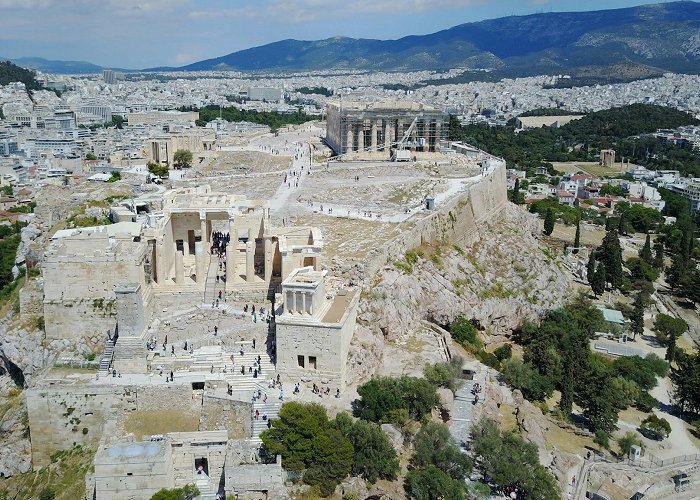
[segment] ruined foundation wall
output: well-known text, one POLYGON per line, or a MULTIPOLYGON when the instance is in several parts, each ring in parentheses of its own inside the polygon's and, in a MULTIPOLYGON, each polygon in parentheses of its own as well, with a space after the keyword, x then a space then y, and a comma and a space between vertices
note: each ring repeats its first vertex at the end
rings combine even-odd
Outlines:
POLYGON ((100 440, 105 422, 112 409, 121 402, 125 387, 76 386, 72 387, 29 389, 25 391, 32 445, 33 467, 49 465, 51 453, 72 448, 76 444, 86 447, 95 447, 100 440))
POLYGON ((366 264, 366 274, 372 276, 387 263, 402 259, 406 251, 418 247, 423 243, 441 242, 464 245, 469 245, 478 239, 480 227, 484 224, 501 218, 507 202, 506 173, 506 162, 501 163, 489 174, 473 185, 465 192, 442 207, 415 223, 414 227, 404 230, 397 237, 374 249, 366 264))

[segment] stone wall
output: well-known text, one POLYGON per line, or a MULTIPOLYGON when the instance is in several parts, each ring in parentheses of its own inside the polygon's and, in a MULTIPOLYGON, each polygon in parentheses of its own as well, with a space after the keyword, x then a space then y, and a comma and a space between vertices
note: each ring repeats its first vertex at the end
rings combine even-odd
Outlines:
POLYGON ((365 271, 367 276, 372 276, 387 263, 402 259, 406 251, 417 247, 424 243, 437 241, 467 245, 477 240, 479 227, 485 223, 501 218, 507 202, 506 173, 506 162, 499 162, 493 171, 468 188, 465 192, 434 212, 415 223, 413 227, 402 230, 399 235, 374 249, 367 258, 365 271))
POLYGON ((227 463, 225 470, 225 490, 227 494, 235 494, 239 495, 248 492, 268 492, 272 490, 281 488, 284 484, 285 479, 282 464, 281 456, 277 456, 275 464, 227 463))
POLYGON ((25 391, 31 436, 33 461, 34 467, 50 465, 50 454, 60 450, 71 449, 76 443, 85 447, 94 447, 99 441, 102 434, 104 423, 112 409, 121 402, 125 387, 111 386, 107 387, 95 386, 56 387, 29 389, 25 391))
POLYGON ((135 395, 136 411, 160 411, 167 410, 175 412, 198 412, 202 404, 202 390, 193 390, 190 384, 168 384, 170 385, 146 386, 140 386, 135 388, 136 392, 135 395))
POLYGON ((200 418, 199 429, 208 431, 219 430, 227 431, 228 435, 230 439, 240 439, 249 438, 251 434, 252 424, 252 403, 233 400, 229 398, 223 398, 213 394, 205 394, 200 418))
POLYGON ((224 467, 228 438, 226 431, 211 431, 209 432, 188 432, 168 433, 167 437, 172 447, 172 467, 175 487, 181 487, 193 482, 195 475, 195 460, 203 458, 207 460, 208 474, 216 490, 224 474, 224 467))

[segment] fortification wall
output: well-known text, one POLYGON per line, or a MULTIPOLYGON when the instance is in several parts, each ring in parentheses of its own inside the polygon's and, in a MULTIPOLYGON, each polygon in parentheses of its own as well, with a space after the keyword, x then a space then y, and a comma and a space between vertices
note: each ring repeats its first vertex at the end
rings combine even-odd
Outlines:
POLYGON ((423 243, 440 242, 464 245, 468 245, 479 239, 479 228, 484 224, 501 218, 507 202, 506 173, 506 165, 504 161, 492 160, 498 162, 496 167, 472 185, 463 193, 446 204, 415 223, 414 227, 403 230, 399 235, 382 245, 375 248, 368 258, 365 269, 369 276, 373 275, 387 263, 402 259, 406 251, 418 247, 423 243))
POLYGON ((107 339, 107 331, 114 332, 117 321, 117 312, 115 299, 113 294, 110 296, 90 299, 86 298, 77 300, 45 301, 43 306, 46 332, 47 339, 73 339, 89 337, 97 337, 102 341, 107 339))
POLYGON ((111 410, 117 405, 121 403, 125 388, 116 386, 73 386, 37 388, 25 390, 32 446, 33 467, 50 465, 51 454, 57 451, 69 449, 78 444, 84 447, 95 447, 101 438, 104 424, 111 410))

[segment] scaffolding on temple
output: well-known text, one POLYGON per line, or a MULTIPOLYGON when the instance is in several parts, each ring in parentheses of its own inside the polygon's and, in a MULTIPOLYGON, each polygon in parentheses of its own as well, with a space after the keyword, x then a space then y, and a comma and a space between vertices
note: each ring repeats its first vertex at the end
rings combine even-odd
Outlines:
POLYGON ((398 149, 419 152, 440 152, 440 141, 446 138, 448 117, 443 111, 418 103, 393 101, 378 103, 345 103, 341 101, 327 104, 327 127, 326 142, 339 157, 352 153, 366 153, 384 152, 395 157, 392 150, 398 149))

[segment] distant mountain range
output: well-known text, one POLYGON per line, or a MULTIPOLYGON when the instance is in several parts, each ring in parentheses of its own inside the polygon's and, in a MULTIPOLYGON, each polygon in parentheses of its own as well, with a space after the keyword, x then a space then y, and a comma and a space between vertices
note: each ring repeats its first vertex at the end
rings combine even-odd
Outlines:
MULTIPOLYGON (((522 16, 515 16, 464 24, 428 35, 406 37, 396 40, 358 39, 339 37, 316 41, 284 40, 179 67, 150 68, 151 71, 186 70, 296 71, 334 69, 400 71, 423 70, 442 70, 459 67, 467 69, 488 69, 501 76, 523 76, 539 74, 582 73, 588 76, 601 72, 620 71, 641 77, 654 75, 664 71, 700 73, 700 3, 691 0, 601 11, 566 13, 545 13, 522 16)), ((50 61, 32 59, 26 63, 16 59, 17 64, 26 65, 50 72, 94 72, 102 69, 88 63, 50 61)))

